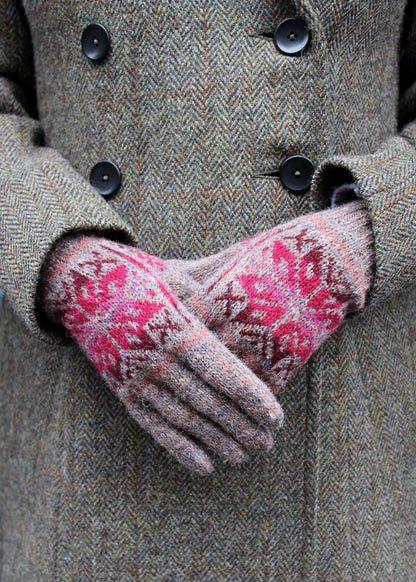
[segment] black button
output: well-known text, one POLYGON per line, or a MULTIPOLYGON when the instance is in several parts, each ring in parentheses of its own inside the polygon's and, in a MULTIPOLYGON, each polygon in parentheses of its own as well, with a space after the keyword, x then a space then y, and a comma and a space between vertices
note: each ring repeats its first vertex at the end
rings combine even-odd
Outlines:
POLYGON ((294 193, 299 193, 309 188, 311 184, 313 175, 315 168, 311 160, 306 157, 300 155, 296 155, 288 158, 281 163, 279 170, 280 179, 284 186, 294 193))
POLYGON ((81 41, 82 49, 84 53, 89 59, 96 60, 101 59, 106 56, 110 46, 110 39, 109 34, 105 27, 98 23, 92 23, 85 28, 82 34, 81 41))
POLYGON ((303 19, 299 18, 289 18, 282 21, 277 27, 274 32, 274 36, 273 38, 276 48, 284 54, 291 55, 297 54, 303 50, 309 42, 310 36, 309 32, 303 19))
POLYGON ((103 196, 108 196, 114 193, 119 188, 121 181, 121 173, 118 167, 114 163, 107 161, 101 161, 94 166, 91 170, 89 179, 92 186, 103 196))

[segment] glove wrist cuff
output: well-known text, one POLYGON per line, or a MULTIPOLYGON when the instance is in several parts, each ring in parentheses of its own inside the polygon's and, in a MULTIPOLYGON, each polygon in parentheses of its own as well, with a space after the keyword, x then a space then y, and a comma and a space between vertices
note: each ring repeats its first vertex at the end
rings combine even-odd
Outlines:
POLYGON ((323 246, 337 260, 350 283, 353 294, 348 309, 348 313, 362 310, 374 277, 375 264, 374 241, 370 215, 366 207, 365 201, 359 199, 336 207, 305 216, 309 227, 319 231, 323 246))

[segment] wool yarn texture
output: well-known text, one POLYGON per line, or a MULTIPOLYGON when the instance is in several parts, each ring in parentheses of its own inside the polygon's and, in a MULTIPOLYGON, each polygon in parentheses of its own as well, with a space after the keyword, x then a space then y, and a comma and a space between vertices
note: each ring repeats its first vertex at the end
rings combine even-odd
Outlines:
MULTIPOLYGON (((186 468, 201 475, 207 475, 214 470, 208 451, 216 453, 224 462, 238 463, 248 459, 248 453, 269 450, 274 442, 269 428, 282 426, 284 416, 281 407, 268 387, 242 362, 223 345, 218 338, 181 303, 166 280, 179 280, 171 273, 174 269, 164 261, 130 246, 86 233, 76 233, 61 238, 50 254, 41 275, 40 291, 44 313, 53 321, 63 324, 73 339, 77 342, 116 396, 123 402, 133 419, 186 468)), ((187 279, 181 277, 183 287, 187 279)))
MULTIPOLYGON (((374 242, 368 211, 362 198, 332 208, 304 215, 237 243, 220 253, 199 260, 183 262, 182 269, 200 284, 199 291, 181 297, 191 311, 216 333, 223 343, 268 384, 274 394, 278 394, 298 368, 303 365, 330 335, 340 326, 347 314, 362 310, 373 279, 374 267, 374 242)), ((177 273, 181 267, 180 261, 171 261, 177 273)))

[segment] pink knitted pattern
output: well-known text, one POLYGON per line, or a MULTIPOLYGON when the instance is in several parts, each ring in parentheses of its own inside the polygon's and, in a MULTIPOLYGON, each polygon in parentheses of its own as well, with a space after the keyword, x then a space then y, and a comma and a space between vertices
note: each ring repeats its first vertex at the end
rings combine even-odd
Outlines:
POLYGON ((100 257, 99 246, 81 266, 90 268, 87 275, 82 269, 72 271, 71 289, 66 285, 67 294, 56 298, 54 304, 54 314, 71 332, 72 336, 87 350, 90 358, 99 372, 119 382, 132 378, 132 371, 126 358, 122 357, 123 351, 134 353, 135 365, 148 360, 151 351, 159 351, 165 344, 170 332, 183 332, 184 324, 190 324, 190 319, 182 311, 180 319, 174 319, 166 306, 166 302, 178 313, 178 302, 168 288, 153 272, 154 267, 161 272, 165 269, 163 261, 157 258, 136 250, 134 257, 109 244, 106 255, 100 257), (135 297, 134 293, 130 294, 126 291, 131 283, 127 265, 118 261, 119 256, 140 269, 136 271, 136 284, 140 285, 143 291, 143 297, 135 297), (102 333, 97 322, 107 331, 102 333), (156 315, 163 312, 163 320, 156 315), (141 275, 137 281, 137 273, 141 275))
POLYGON ((185 301, 190 309, 216 333, 227 347, 237 355, 277 392, 285 385, 295 370, 305 363, 318 348, 339 326, 348 312, 362 310, 371 281, 371 230, 367 227, 368 217, 361 200, 350 205, 303 216, 234 245, 235 255, 224 267, 220 267, 206 280, 198 293, 185 301))
POLYGON ((133 418, 186 467, 201 474, 209 473, 213 467, 204 449, 186 437, 183 431, 194 436, 228 462, 242 462, 246 457, 246 452, 269 449, 273 442, 269 428, 258 425, 282 426, 283 411, 268 387, 218 340, 216 336, 179 301, 163 277, 170 268, 164 261, 130 246, 93 236, 78 235, 62 238, 46 270, 42 289, 44 309, 49 318, 64 325, 83 350, 112 390, 122 401, 133 418))
POLYGON ((239 242, 220 253, 197 261, 165 261, 133 247, 92 236, 68 236, 61 240, 46 272, 43 291, 45 312, 53 320, 63 323, 116 395, 123 401, 133 418, 185 466, 203 475, 213 468, 205 451, 184 435, 185 430, 228 461, 241 462, 245 458, 245 450, 267 450, 272 444, 270 431, 252 422, 282 426, 283 412, 271 392, 278 393, 294 373, 339 326, 348 312, 362 310, 372 278, 372 233, 363 201, 353 201, 347 205, 303 216, 239 242))

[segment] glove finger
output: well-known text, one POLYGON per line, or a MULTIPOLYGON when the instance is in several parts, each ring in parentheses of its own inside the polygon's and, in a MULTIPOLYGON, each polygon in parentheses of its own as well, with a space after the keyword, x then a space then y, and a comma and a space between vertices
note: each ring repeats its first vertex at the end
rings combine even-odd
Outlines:
MULTIPOLYGON (((273 438, 269 428, 255 423, 244 413, 225 395, 215 390, 185 366, 176 360, 170 359, 158 370, 158 379, 165 383, 183 401, 189 404, 195 409, 219 425, 237 441, 250 451, 269 451, 273 445, 273 438)), ((159 382, 152 378, 152 381, 159 382)))
POLYGON ((176 343, 172 349, 180 360, 187 365, 200 377, 215 389, 231 398, 238 406, 259 423, 279 428, 283 425, 284 414, 280 405, 266 384, 259 379, 251 370, 223 345, 217 336, 206 328, 200 321, 190 314, 191 321, 185 330, 183 341, 176 343))
MULTIPOLYGON (((100 357, 105 358, 106 363, 110 365, 110 369, 101 370, 101 374, 114 394, 127 406, 132 393, 145 398, 149 380, 153 383, 161 382, 180 398, 177 404, 190 405, 194 410, 220 425, 228 435, 234 437, 233 444, 236 440, 248 450, 270 450, 273 444, 272 436, 266 427, 258 427, 225 396, 214 389, 187 368, 172 357, 169 353, 157 352, 152 355, 152 360, 146 363, 145 378, 141 360, 137 358, 136 353, 128 354, 116 367, 105 352, 100 352, 100 357)), ((153 405, 162 412, 156 404, 158 398, 154 395, 153 405)))
POLYGON ((254 336, 254 342, 250 334, 245 335, 244 330, 241 326, 237 329, 229 322, 225 321, 222 325, 215 328, 215 333, 224 345, 253 371, 262 381, 266 383, 275 396, 281 393, 296 370, 306 362, 313 353, 313 345, 307 336, 298 339, 302 347, 302 358, 296 353, 287 352, 284 346, 284 338, 274 337, 269 346, 264 346, 258 343, 258 336, 254 336))
POLYGON ((202 442, 210 449, 226 461, 233 463, 239 463, 245 461, 248 457, 244 449, 220 428, 205 418, 193 408, 183 402, 163 385, 155 384, 145 381, 140 387, 140 391, 135 391, 124 403, 129 411, 138 401, 143 402, 149 402, 169 424, 177 429, 183 430, 199 439, 202 442))
POLYGON ((171 455, 183 466, 190 471, 199 475, 204 476, 208 475, 213 472, 214 468, 210 458, 206 452, 195 443, 169 424, 161 415, 148 404, 146 404, 137 399, 133 405, 129 408, 129 412, 133 419, 147 432, 171 455))

